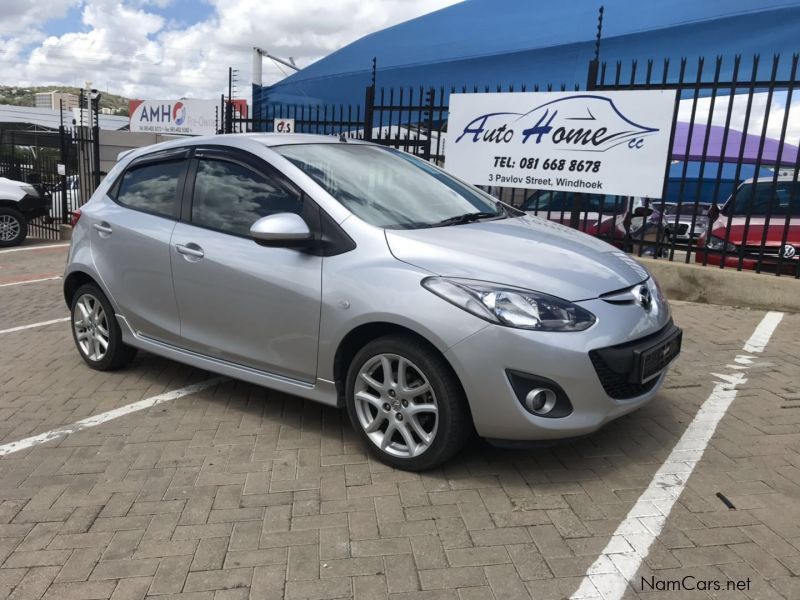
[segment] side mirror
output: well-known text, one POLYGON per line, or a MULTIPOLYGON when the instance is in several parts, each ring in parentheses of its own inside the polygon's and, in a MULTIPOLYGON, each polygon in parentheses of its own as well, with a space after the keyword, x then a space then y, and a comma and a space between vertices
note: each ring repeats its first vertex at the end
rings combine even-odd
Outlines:
POLYGON ((720 214, 720 208, 715 204, 708 209, 707 214, 708 219, 710 224, 713 224, 718 218, 720 214))
POLYGON ((653 213, 653 209, 643 206, 639 206, 634 209, 633 215, 637 217, 645 217, 649 216, 653 213))
POLYGON ((271 247, 303 247, 309 244, 313 238, 311 231, 305 221, 298 215, 294 213, 278 213, 261 218, 250 227, 250 236, 259 245, 271 247))

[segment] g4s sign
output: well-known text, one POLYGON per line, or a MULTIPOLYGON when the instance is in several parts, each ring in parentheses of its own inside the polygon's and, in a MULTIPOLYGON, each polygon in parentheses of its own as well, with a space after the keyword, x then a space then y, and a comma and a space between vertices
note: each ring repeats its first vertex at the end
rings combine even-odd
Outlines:
POLYGON ((287 118, 275 118, 273 124, 273 131, 276 133, 287 133, 285 134, 295 133, 295 120, 287 118))
POLYGON ((475 184, 572 191, 656 198, 661 196, 668 154, 669 133, 675 105, 675 91, 645 90, 646 91, 453 94, 450 98, 448 135, 452 140, 446 147, 446 169, 475 184))

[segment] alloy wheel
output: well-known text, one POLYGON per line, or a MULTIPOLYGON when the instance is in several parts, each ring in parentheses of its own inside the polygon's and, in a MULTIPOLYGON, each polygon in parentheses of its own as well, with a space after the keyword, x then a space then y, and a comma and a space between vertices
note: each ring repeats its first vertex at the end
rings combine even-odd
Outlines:
POLYGON ((73 325, 77 342, 81 350, 88 359, 95 362, 101 361, 105 356, 108 349, 110 337, 107 316, 98 298, 88 293, 82 295, 76 302, 73 314, 73 325))
POLYGON ((425 452, 433 443, 438 429, 439 411, 436 396, 428 379, 421 369, 408 359, 395 354, 379 354, 367 360, 358 372, 354 389, 354 404, 359 423, 371 441, 382 451, 399 458, 413 458, 425 452))
POLYGON ((11 215, 3 214, 5 215, 0 215, 0 241, 9 242, 16 240, 20 236, 21 230, 21 224, 18 219, 11 215))

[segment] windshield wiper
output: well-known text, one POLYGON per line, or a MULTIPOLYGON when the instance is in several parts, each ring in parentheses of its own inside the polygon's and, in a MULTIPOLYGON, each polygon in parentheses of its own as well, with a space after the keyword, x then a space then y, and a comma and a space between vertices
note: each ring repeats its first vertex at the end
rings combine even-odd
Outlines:
POLYGON ((502 217, 505 214, 501 212, 485 212, 481 212, 467 213, 444 219, 431 225, 433 227, 439 227, 465 224, 477 221, 483 219, 502 217))

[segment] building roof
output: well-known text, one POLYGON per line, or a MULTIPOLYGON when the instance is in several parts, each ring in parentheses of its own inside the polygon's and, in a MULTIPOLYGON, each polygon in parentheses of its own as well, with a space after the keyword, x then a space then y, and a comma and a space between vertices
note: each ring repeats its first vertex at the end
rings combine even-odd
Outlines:
MULTIPOLYGON (((800 27, 800 0, 675 0, 643 3, 639 0, 585 0, 566 2, 543 0, 469 0, 363 37, 255 95, 270 103, 333 104, 363 104, 365 87, 370 83, 372 59, 377 58, 377 83, 379 87, 420 86, 529 86, 586 86, 588 63, 594 54, 598 7, 605 5, 601 58, 609 62, 653 59, 659 80, 664 58, 674 59, 668 79, 675 80, 678 70, 677 59, 686 56, 693 76, 697 57, 707 56, 707 78, 713 74, 713 58, 718 55, 726 59, 720 77, 730 77, 735 54, 743 57, 740 73, 750 74, 751 57, 756 53, 762 54, 759 76, 768 78, 772 54, 798 51, 797 32, 800 27)), ((783 63, 788 73, 790 55, 783 63)))
MULTIPOLYGON (((43 108, 0 104, 0 126, 16 125, 20 127, 31 126, 44 129, 57 130, 61 122, 59 111, 43 108)), ((101 129, 116 130, 123 129, 129 126, 129 117, 99 114, 99 124, 101 129)), ((64 110, 64 124, 71 126, 73 118, 72 112, 64 110)))

